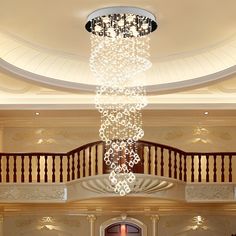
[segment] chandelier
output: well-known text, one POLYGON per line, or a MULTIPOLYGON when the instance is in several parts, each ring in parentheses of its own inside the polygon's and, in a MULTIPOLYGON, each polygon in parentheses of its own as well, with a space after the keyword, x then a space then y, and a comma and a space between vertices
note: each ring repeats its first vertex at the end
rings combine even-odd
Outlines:
POLYGON ((101 114, 101 126, 99 130, 100 139, 105 142, 106 148, 104 156, 104 161, 111 171, 109 177, 112 186, 115 192, 123 196, 131 192, 132 187, 135 182, 135 176, 132 170, 134 166, 140 162, 140 158, 138 152, 136 142, 144 136, 144 132, 142 128, 142 115, 141 110, 147 105, 146 92, 141 82, 137 81, 136 76, 150 68, 151 66, 149 50, 149 34, 154 31, 157 27, 155 16, 146 10, 134 7, 110 7, 97 10, 90 14, 87 20, 86 26, 87 31, 91 32, 91 45, 90 68, 97 80, 97 85, 95 100, 95 106, 101 114))

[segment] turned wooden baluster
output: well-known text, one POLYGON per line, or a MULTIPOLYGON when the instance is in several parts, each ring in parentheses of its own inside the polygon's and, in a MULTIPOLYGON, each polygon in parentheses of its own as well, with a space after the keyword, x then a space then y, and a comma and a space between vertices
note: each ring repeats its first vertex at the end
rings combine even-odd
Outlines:
POLYGON ((206 182, 209 182, 209 154, 206 154, 206 182))
POLYGON ((151 174, 151 146, 148 146, 148 174, 151 174))
POLYGON ((171 150, 169 150, 169 165, 168 163, 169 171, 169 176, 171 179, 172 175, 172 165, 171 154, 171 150))
POLYGON ((73 153, 72 156, 72 180, 76 179, 75 178, 75 153, 73 153))
POLYGON ((37 155, 37 182, 40 182, 40 155, 37 155))
POLYGON ((98 145, 96 145, 95 148, 95 175, 99 174, 98 173, 98 145))
POLYGON ((2 155, 0 155, 0 184, 2 181, 2 155))
POLYGON ((44 182, 47 183, 48 181, 48 164, 47 163, 48 157, 49 156, 45 155, 45 163, 44 174, 45 172, 44 178, 44 182))
POLYGON ((80 151, 78 151, 77 156, 78 154, 77 165, 77 179, 81 178, 80 177, 80 151))
POLYGON ((177 153, 178 152, 174 151, 174 178, 177 179, 177 153))
POLYGON ((89 150, 89 176, 93 175, 92 174, 92 160, 91 162, 92 157, 91 152, 92 154, 92 149, 90 145, 89 150))
POLYGON ((7 155, 6 158, 6 182, 8 183, 10 181, 10 177, 9 172, 10 171, 9 166, 9 155, 7 155))
POLYGON ((230 153, 229 158, 229 182, 232 182, 232 156, 230 153))
POLYGON ((155 148, 155 175, 158 175, 158 159, 157 154, 158 150, 156 145, 155 148))
POLYGON ((198 158, 199 163, 198 170, 198 182, 201 182, 202 181, 201 170, 201 156, 199 153, 198 158))
POLYGON ((29 155, 29 181, 31 184, 32 180, 32 155, 29 155))
POLYGON ((224 170, 225 172, 224 163, 224 159, 225 157, 223 153, 221 156, 222 162, 221 175, 221 182, 224 182, 225 181, 225 177, 224 170))
POLYGON ((183 170, 182 165, 182 160, 183 154, 181 153, 179 153, 180 162, 179 163, 179 180, 182 180, 182 168, 183 170))
POLYGON ((16 183, 17 181, 17 174, 16 161, 16 157, 14 154, 13 159, 13 182, 16 183))
POLYGON ((164 176, 164 152, 163 154, 164 151, 162 146, 161 149, 161 176, 164 176))
POLYGON ((191 158, 191 182, 194 182, 194 156, 192 153, 191 158))
POLYGON ((142 160, 141 158, 141 163, 143 167, 143 173, 145 173, 145 146, 143 145, 141 145, 142 153, 142 158, 141 156, 142 160))
POLYGON ((213 174, 213 181, 216 182, 217 180, 217 174, 216 161, 217 156, 215 154, 213 155, 214 161, 213 174))
POLYGON ((185 153, 184 155, 184 180, 186 183, 187 179, 187 157, 185 153))
POLYGON ((55 172, 55 155, 52 155, 52 182, 54 183, 56 179, 55 172))
POLYGON ((87 176, 86 175, 86 153, 84 148, 83 153, 83 177, 87 176))
MULTIPOLYGON (((106 146, 104 141, 102 144, 102 157, 104 157, 104 155, 106 152, 106 146)), ((104 163, 104 159, 102 163, 103 163, 103 174, 106 174, 106 164, 104 163)))
POLYGON ((24 160, 25 156, 23 155, 21 155, 21 181, 23 184, 25 180, 24 171, 24 160))
POLYGON ((70 181, 70 155, 67 155, 67 181, 70 181))
POLYGON ((63 155, 60 155, 60 182, 63 182, 63 155))

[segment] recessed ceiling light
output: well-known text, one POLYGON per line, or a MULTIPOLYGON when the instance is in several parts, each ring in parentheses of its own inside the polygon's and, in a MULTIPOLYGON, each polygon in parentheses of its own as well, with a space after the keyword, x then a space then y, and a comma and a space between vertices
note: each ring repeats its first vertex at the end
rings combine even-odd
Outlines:
POLYGON ((210 113, 207 111, 203 113, 206 115, 208 115, 210 113))
POLYGON ((41 114, 38 112, 35 113, 36 117, 37 116, 41 114))

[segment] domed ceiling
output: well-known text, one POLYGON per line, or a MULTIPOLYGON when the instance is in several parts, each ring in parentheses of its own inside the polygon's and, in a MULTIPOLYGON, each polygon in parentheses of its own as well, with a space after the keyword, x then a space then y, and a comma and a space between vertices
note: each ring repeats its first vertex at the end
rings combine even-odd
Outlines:
POLYGON ((153 66, 147 73, 138 79, 143 80, 149 92, 177 89, 220 79, 236 72, 236 0, 227 0, 227 5, 224 0, 181 0, 177 1, 169 0, 151 0, 113 1, 105 0, 101 1, 89 0, 85 1, 79 0, 23 0, 19 1, 13 0, 0 0, 0 67, 27 79, 47 84, 69 88, 76 88, 84 90, 94 90, 96 81, 90 73, 88 64, 90 53, 90 36, 84 28, 87 16, 96 9, 111 6, 134 6, 146 9, 155 14, 159 25, 158 30, 151 35, 151 59, 153 66))

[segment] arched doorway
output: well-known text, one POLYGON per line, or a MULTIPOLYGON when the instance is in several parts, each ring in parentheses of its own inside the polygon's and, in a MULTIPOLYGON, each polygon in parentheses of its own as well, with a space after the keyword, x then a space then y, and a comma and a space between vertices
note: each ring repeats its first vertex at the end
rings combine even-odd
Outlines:
POLYGON ((130 223, 115 223, 111 225, 110 225, 106 228, 105 229, 105 236, 142 236, 141 228, 138 226, 134 224, 130 223))

